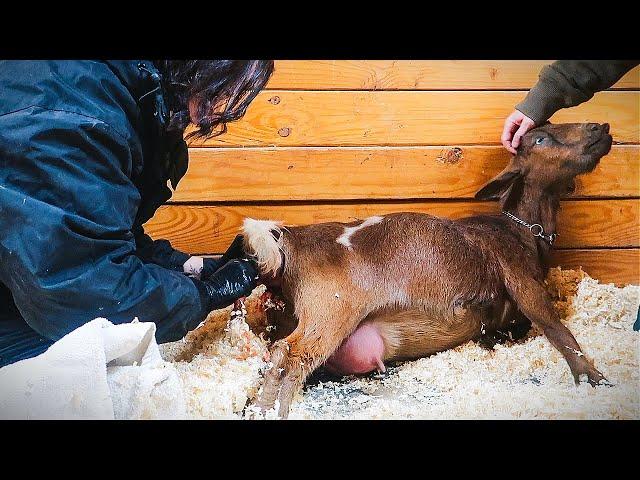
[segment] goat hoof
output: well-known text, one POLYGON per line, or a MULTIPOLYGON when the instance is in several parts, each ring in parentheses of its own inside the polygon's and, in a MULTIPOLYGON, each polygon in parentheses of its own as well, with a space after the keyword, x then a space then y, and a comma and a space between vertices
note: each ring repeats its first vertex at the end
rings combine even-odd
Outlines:
POLYGON ((574 377, 576 385, 587 382, 593 387, 600 386, 606 386, 610 387, 615 385, 606 379, 598 370, 594 369, 587 373, 582 373, 574 377))
POLYGON ((596 386, 601 386, 612 387, 616 385, 605 378, 603 376, 603 378, 593 383, 590 382, 591 385, 595 387, 596 386))
POLYGON ((275 418, 279 418, 278 406, 277 403, 268 404, 262 403, 259 400, 258 402, 251 404, 246 407, 243 412, 243 418, 251 420, 261 420, 275 418))

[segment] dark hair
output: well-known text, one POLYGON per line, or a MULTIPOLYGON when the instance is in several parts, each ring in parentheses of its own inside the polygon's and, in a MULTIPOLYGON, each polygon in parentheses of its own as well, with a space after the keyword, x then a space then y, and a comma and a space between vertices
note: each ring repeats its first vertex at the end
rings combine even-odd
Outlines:
POLYGON ((191 122, 189 107, 190 100, 195 100, 197 106, 196 119, 196 130, 190 133, 187 138, 216 136, 226 132, 226 123, 240 118, 244 115, 249 104, 266 84, 274 69, 273 60, 162 60, 154 62, 162 75, 162 83, 171 114, 167 129, 184 131, 191 122))

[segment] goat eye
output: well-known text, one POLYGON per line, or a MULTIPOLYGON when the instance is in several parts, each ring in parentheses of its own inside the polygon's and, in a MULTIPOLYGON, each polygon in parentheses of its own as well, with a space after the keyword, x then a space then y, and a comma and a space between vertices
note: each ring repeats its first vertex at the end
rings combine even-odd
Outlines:
POLYGON ((535 144, 538 145, 542 144, 544 140, 544 137, 539 137, 535 140, 535 144))

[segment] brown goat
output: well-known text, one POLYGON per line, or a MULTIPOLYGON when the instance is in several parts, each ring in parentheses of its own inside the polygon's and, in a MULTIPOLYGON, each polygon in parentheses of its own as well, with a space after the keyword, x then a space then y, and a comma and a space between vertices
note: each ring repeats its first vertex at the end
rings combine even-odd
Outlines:
POLYGON ((419 358, 460 345, 474 338, 494 343, 496 336, 518 331, 521 337, 534 322, 566 359, 577 384, 585 378, 591 385, 608 383, 602 374, 586 359, 571 332, 561 323, 543 284, 549 252, 555 236, 560 196, 573 190, 575 176, 592 171, 602 157, 609 152, 612 142, 608 124, 546 124, 527 133, 508 167, 476 194, 477 200, 499 199, 504 214, 474 216, 454 221, 425 214, 397 213, 349 223, 327 223, 285 228, 275 222, 244 220, 244 249, 258 260, 266 284, 286 301, 286 310, 270 314, 278 332, 271 350, 271 367, 265 373, 265 382, 256 404, 264 411, 275 407, 282 418, 287 416, 291 400, 309 374, 322 365, 336 373, 364 373, 377 369, 384 371, 384 362, 419 358))

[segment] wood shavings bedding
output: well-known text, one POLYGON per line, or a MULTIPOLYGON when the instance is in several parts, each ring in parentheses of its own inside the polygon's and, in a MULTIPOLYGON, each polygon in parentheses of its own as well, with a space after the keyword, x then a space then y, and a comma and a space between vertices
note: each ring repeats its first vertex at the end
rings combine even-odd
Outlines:
POLYGON ((257 307, 257 299, 260 292, 254 292, 247 305, 247 319, 253 328, 252 332, 243 315, 230 319, 232 307, 212 312, 199 328, 191 332, 181 341, 160 345, 160 349, 164 359, 173 363, 181 381, 186 402, 188 417, 194 419, 232 419, 239 418, 248 399, 254 398, 262 381, 261 370, 267 365, 268 355, 268 346, 262 335, 258 335, 254 332, 264 331, 266 318, 257 307))
MULTIPOLYGON (((586 354, 615 386, 593 388, 587 384, 576 387, 566 362, 535 327, 522 342, 495 346, 494 351, 489 351, 472 342, 427 358, 390 366, 386 375, 371 375, 367 377, 346 377, 340 380, 321 374, 315 375, 291 406, 290 419, 442 419, 512 418, 525 419, 640 419, 640 333, 632 330, 640 300, 640 286, 615 287, 611 284, 601 284, 583 272, 556 268, 550 270, 546 283, 564 323, 570 328, 586 354)), ((193 418, 242 418, 242 411, 247 401, 255 396, 261 384, 261 370, 267 366, 267 343, 243 322, 232 322, 228 331, 224 331, 230 312, 229 308, 211 314, 200 328, 190 333, 184 341, 161 346, 165 359, 173 361, 183 384, 189 416, 193 418)), ((265 316, 257 306, 257 299, 264 290, 257 290, 247 300, 248 322, 258 335, 266 329, 265 316)))

